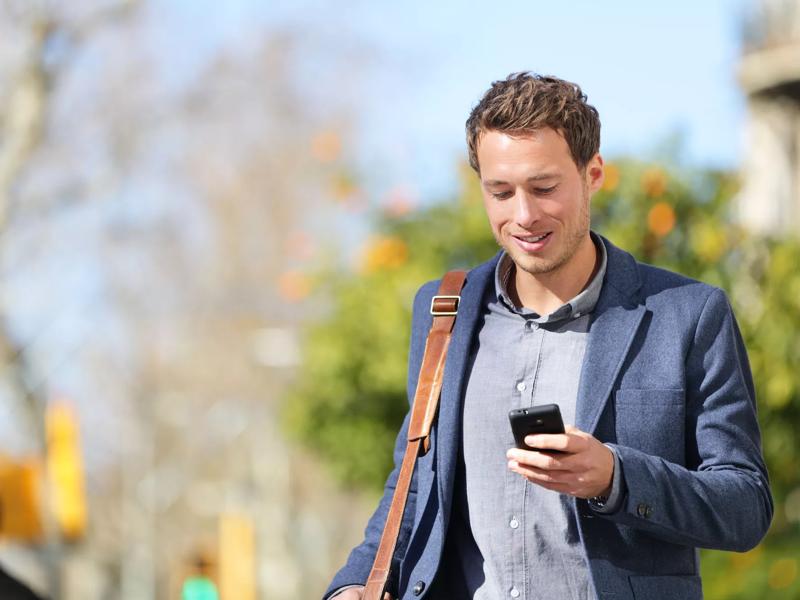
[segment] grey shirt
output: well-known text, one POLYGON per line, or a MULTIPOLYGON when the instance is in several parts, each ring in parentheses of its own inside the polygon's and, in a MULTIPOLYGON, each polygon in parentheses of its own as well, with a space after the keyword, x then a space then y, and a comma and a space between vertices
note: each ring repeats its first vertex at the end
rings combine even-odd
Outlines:
MULTIPOLYGON (((463 410, 461 458, 457 475, 453 512, 439 589, 449 597, 466 597, 478 600, 506 598, 535 599, 594 599, 571 498, 532 484, 507 468, 506 452, 514 443, 507 416, 510 409, 553 403, 559 405, 565 424, 574 424, 578 385, 592 312, 599 298, 606 267, 606 252, 603 243, 593 234, 601 265, 587 287, 574 298, 548 315, 539 315, 512 302, 507 291, 515 267, 508 254, 503 254, 496 268, 495 285, 486 292, 481 330, 472 352, 463 410)), ((619 461, 615 454, 615 474, 612 494, 604 510, 613 510, 620 499, 619 461)))

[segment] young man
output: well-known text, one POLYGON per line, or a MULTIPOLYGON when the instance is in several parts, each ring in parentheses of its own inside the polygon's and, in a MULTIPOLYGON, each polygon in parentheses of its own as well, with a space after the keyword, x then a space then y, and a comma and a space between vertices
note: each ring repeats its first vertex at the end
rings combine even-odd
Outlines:
MULTIPOLYGON (((556 78, 520 73, 493 84, 466 121, 470 162, 480 179, 488 221, 502 252, 468 274, 452 336, 431 451, 419 458, 398 545, 391 591, 398 598, 549 599, 701 599, 697 547, 743 551, 754 547, 764 536, 772 518, 772 501, 761 451, 753 387, 746 353, 729 304, 722 290, 640 262, 590 230, 590 200, 603 183, 599 117, 577 85, 556 78), (516 449, 508 422, 509 409, 556 403, 568 425, 564 434, 531 436, 525 441, 542 452, 516 449)), ((325 595, 340 600, 358 600, 372 563, 397 477, 397 467, 387 481, 384 497, 367 527, 364 543, 355 548, 325 595)), ((428 309, 439 282, 422 286, 415 300, 409 368, 409 399, 413 396, 431 315, 428 309)), ((398 437, 395 458, 398 466, 405 446, 408 417, 398 437)))

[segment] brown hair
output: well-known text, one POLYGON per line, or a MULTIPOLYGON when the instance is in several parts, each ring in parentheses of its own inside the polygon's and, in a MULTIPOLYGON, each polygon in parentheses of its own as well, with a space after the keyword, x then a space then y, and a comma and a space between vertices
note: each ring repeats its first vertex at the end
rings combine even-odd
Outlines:
POLYGON ((495 81, 471 112, 466 124, 466 129, 470 166, 480 174, 477 149, 480 138, 487 131, 494 130, 510 134, 523 135, 538 129, 549 127, 560 133, 565 138, 574 162, 579 169, 583 169, 600 148, 600 124, 598 111, 586 102, 587 98, 578 85, 552 76, 545 76, 528 72, 510 74, 505 80, 495 81))

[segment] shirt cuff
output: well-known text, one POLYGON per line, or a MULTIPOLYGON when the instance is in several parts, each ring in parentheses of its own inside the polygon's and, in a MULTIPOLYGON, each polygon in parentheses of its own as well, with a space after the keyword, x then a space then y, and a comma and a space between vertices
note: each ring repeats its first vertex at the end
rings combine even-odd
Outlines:
POLYGON ((610 514, 616 512, 620 507, 626 491, 627 491, 622 472, 622 464, 618 453, 613 446, 606 445, 612 452, 614 459, 614 468, 611 489, 609 494, 605 501, 600 501, 594 498, 589 500, 589 505, 593 511, 602 514, 610 514))

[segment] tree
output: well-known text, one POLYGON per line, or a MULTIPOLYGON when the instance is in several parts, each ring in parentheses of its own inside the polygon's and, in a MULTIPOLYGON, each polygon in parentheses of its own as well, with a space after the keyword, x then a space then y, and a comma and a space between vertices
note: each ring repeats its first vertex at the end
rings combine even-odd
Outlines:
POLYGON ((0 425, 3 451, 38 451, 45 405, 66 387, 81 416, 90 498, 90 528, 82 543, 45 552, 35 546, 3 545, 2 557, 25 553, 30 564, 49 560, 53 567, 48 592, 61 598, 163 598, 184 549, 216 535, 220 510, 235 508, 252 514, 258 539, 258 593, 279 597, 302 597, 326 582, 328 550, 337 551, 348 520, 326 515, 332 501, 353 504, 354 497, 330 499, 325 477, 276 431, 275 406, 290 372, 285 365, 263 365, 256 354, 256 335, 265 329, 289 330, 308 313, 296 309, 307 285, 300 269, 308 239, 326 219, 328 178, 341 173, 336 161, 351 109, 321 84, 328 77, 338 85, 357 83, 365 52, 357 41, 333 49, 314 24, 296 32, 259 24, 207 50, 199 38, 221 13, 197 11, 199 36, 185 34, 186 21, 157 3, 126 0, 62 3, 0 1, 0 280, 0 357, 6 372, 0 388, 13 408, 0 425), (321 54, 326 75, 307 76, 321 54), (71 331, 53 331, 58 322, 80 323, 71 331))

